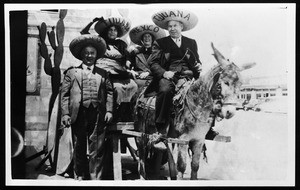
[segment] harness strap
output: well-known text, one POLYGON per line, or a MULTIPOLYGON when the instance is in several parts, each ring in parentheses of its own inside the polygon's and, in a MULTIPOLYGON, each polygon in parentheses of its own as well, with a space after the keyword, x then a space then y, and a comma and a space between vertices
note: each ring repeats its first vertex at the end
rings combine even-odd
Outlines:
POLYGON ((191 114, 194 118, 194 119, 204 123, 208 121, 205 121, 199 119, 199 117, 198 119, 195 113, 190 107, 191 106, 188 106, 192 104, 186 99, 188 98, 185 98, 186 107, 187 107, 191 114))

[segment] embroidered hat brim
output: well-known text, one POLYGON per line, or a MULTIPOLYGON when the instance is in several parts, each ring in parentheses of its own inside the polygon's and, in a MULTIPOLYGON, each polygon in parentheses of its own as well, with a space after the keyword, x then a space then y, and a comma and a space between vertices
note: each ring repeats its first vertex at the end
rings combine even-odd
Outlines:
POLYGON ((166 30, 168 29, 168 22, 172 20, 176 21, 180 21, 183 25, 183 30, 181 31, 186 31, 191 29, 195 27, 198 21, 198 20, 197 16, 193 13, 187 10, 180 10, 174 9, 172 10, 163 10, 158 12, 153 15, 152 16, 152 21, 158 26, 166 30))
POLYGON ((131 24, 130 20, 126 19, 128 18, 118 17, 112 17, 108 18, 103 21, 99 21, 95 24, 94 28, 97 33, 101 35, 104 30, 108 27, 115 25, 119 27, 121 31, 122 32, 118 33, 118 37, 122 37, 123 36, 130 30, 131 24))
POLYGON ((101 37, 96 35, 86 34, 84 34, 72 40, 69 46, 69 48, 74 57, 75 57, 80 60, 82 60, 81 53, 82 49, 87 46, 90 45, 96 48, 97 52, 97 56, 96 58, 98 59, 102 57, 106 51, 106 44, 105 40, 101 37))
POLYGON ((147 33, 151 34, 153 37, 154 38, 153 41, 166 36, 166 35, 165 31, 157 26, 156 26, 152 24, 144 24, 135 27, 130 30, 129 35, 130 38, 133 43, 140 45, 142 45, 141 40, 142 42, 142 36, 147 33))

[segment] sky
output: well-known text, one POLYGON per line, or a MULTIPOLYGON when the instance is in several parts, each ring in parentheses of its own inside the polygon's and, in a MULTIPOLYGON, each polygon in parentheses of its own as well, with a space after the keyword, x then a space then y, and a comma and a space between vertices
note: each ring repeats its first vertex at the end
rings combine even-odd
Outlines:
MULTIPOLYGON (((198 24, 192 29, 181 34, 193 38, 197 41, 198 47, 198 53, 203 64, 203 71, 208 70, 212 64, 216 63, 212 55, 211 42, 213 42, 216 48, 226 57, 238 65, 249 62, 257 62, 256 67, 244 72, 244 76, 265 76, 282 75, 290 71, 289 66, 294 65, 293 60, 288 60, 292 56, 289 50, 294 47, 290 43, 294 41, 293 36, 294 29, 288 25, 295 24, 288 13, 293 9, 282 5, 230 5, 226 4, 218 5, 197 4, 185 6, 180 5, 180 9, 184 9, 194 12, 198 17, 198 24)), ((129 11, 129 17, 135 25, 146 23, 152 23, 151 16, 156 12, 162 10, 159 8, 147 9, 147 12, 143 8, 129 11)), ((178 8, 178 5, 173 7, 178 8)), ((171 8, 173 6, 167 6, 171 8)))

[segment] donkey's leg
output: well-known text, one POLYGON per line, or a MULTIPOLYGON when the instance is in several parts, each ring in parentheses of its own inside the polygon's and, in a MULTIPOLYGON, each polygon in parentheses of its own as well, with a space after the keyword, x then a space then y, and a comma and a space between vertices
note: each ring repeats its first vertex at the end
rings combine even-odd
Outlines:
POLYGON ((200 141, 201 140, 196 140, 191 143, 190 147, 192 151, 192 155, 191 168, 191 180, 197 180, 197 173, 199 169, 200 159, 200 157, 202 150, 204 142, 200 141))
POLYGON ((142 137, 136 137, 136 142, 138 150, 138 169, 140 176, 141 180, 142 178, 146 179, 145 163, 146 155, 145 157, 146 152, 145 148, 146 150, 145 139, 142 137))
MULTIPOLYGON (((145 165, 146 153, 146 149, 147 139, 143 136, 141 137, 136 137, 135 139, 138 151, 138 169, 140 176, 141 179, 145 179, 147 178, 146 173, 145 165)), ((134 125, 135 130, 144 133, 146 132, 145 126, 143 122, 142 113, 143 110, 142 109, 138 109, 137 112, 137 118, 138 118, 134 125)))
MULTIPOLYGON (((188 145, 186 145, 178 144, 178 151, 177 164, 177 168, 178 172, 177 179, 183 179, 183 175, 186 169, 186 160, 188 149, 188 145)), ((182 136, 178 139, 185 139, 182 136)))

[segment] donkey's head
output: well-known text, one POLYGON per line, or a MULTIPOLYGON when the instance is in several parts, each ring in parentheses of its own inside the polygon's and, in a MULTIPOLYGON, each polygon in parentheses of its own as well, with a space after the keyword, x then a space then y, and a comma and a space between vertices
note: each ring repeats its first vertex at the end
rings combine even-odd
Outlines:
POLYGON ((225 59, 225 58, 214 46, 212 42, 211 44, 212 48, 214 52, 213 55, 219 64, 220 70, 218 81, 220 85, 221 89, 221 94, 225 100, 232 96, 233 95, 235 95, 242 84, 242 80, 241 77, 240 72, 244 70, 249 69, 256 65, 256 63, 251 63, 243 64, 243 65, 239 67, 234 64, 234 63, 229 61, 229 59, 225 59))
POLYGON ((247 69, 252 68, 257 63, 250 63, 244 64, 240 67, 236 66, 233 62, 231 62, 227 59, 214 47, 213 43, 211 43, 212 48, 214 52, 213 55, 219 64, 215 68, 218 73, 214 75, 214 84, 211 89, 211 93, 214 99, 215 94, 214 106, 214 110, 218 112, 219 117, 228 119, 232 117, 235 111, 235 107, 228 105, 231 98, 234 98, 242 83, 240 72, 247 69), (217 98, 221 95, 221 99, 217 98))

